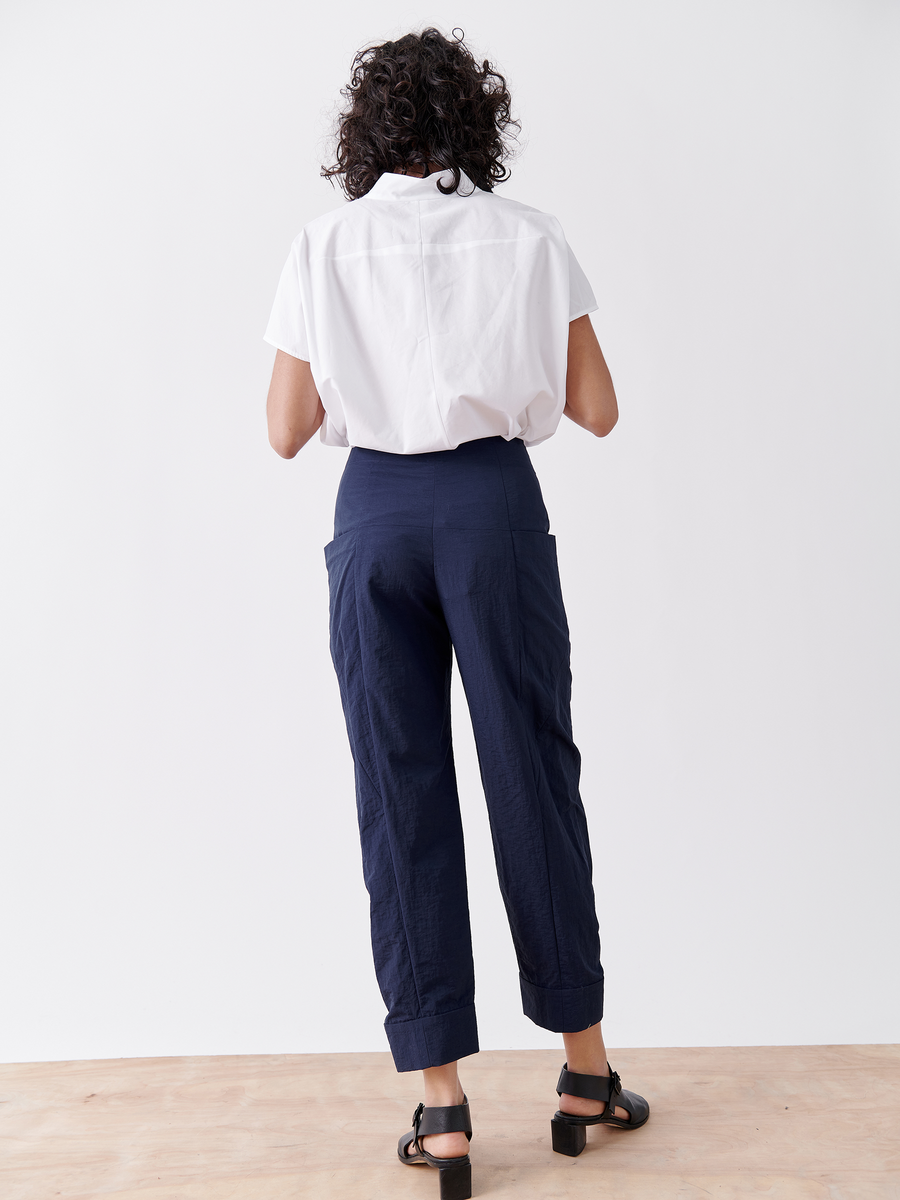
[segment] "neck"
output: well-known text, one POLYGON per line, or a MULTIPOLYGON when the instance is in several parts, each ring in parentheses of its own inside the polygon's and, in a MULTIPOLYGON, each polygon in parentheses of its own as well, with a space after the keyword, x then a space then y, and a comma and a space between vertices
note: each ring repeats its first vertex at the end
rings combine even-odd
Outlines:
MULTIPOLYGON (((419 177, 424 177, 425 173, 424 168, 419 165, 411 165, 396 168, 397 173, 419 177)), ((428 162, 429 173, 439 172, 442 168, 438 163, 428 162)))

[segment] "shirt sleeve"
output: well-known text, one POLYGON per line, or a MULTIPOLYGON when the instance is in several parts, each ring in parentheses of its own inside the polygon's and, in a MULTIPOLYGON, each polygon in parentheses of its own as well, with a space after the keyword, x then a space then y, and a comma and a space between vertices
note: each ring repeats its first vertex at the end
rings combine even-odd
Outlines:
POLYGON ((293 244, 281 274, 264 338, 266 342, 299 359, 310 361, 309 346, 300 287, 298 238, 293 244))
POLYGON ((597 310, 598 306, 596 299, 589 283, 581 267, 566 241, 569 267, 569 322, 587 313, 597 310))

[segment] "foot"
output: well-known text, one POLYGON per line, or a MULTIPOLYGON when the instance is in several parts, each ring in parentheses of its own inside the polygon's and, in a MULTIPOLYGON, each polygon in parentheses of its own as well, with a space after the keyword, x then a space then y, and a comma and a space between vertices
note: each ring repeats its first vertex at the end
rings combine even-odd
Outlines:
MULTIPOLYGON (((588 1116, 601 1115, 607 1108, 606 1102, 588 1099, 563 1093, 559 1096, 558 1110, 569 1115, 588 1116)), ((616 1106, 614 1114, 616 1117, 626 1121, 630 1120, 630 1113, 620 1106, 616 1106)), ((604 1072, 604 1076, 608 1076, 608 1072, 604 1072)))
MULTIPOLYGON (((601 1026, 599 1022, 578 1033, 564 1033, 563 1037, 566 1049, 568 1069, 575 1073, 609 1077, 608 1055, 603 1040, 601 1026)), ((607 1106, 606 1102, 587 1099, 562 1093, 559 1098, 558 1110, 569 1115, 594 1116, 602 1114, 607 1106)), ((625 1121, 630 1121, 631 1115, 627 1110, 617 1105, 614 1115, 625 1121)))
MULTIPOLYGON (((448 1133, 427 1135, 419 1138, 419 1145, 436 1158, 452 1158, 465 1156, 469 1151, 469 1142, 465 1132, 448 1133)), ((429 1094, 430 1089, 426 1088, 425 1107, 443 1107, 464 1103, 464 1091, 457 1079, 455 1098, 446 1098, 446 1094, 435 1096, 429 1094)))
MULTIPOLYGON (((424 1095, 423 1100, 425 1108, 449 1107, 464 1104, 464 1091, 459 1081, 456 1061, 423 1070, 424 1095)), ((419 1147, 436 1158, 458 1158, 467 1155, 469 1150, 469 1140, 464 1132, 423 1135, 419 1139, 419 1147)), ((408 1150, 413 1156, 416 1152, 411 1146, 408 1150)))
POLYGON ((446 1133, 444 1134, 433 1134, 419 1139, 420 1146, 436 1158, 450 1158, 463 1157, 469 1153, 469 1143, 465 1133, 446 1133))

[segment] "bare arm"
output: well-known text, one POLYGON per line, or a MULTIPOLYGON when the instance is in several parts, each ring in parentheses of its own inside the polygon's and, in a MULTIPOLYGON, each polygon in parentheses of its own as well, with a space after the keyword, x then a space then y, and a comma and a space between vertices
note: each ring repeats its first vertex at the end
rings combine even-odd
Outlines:
POLYGON ((586 314, 570 322, 568 342, 565 415, 600 438, 607 435, 617 423, 618 410, 614 386, 588 314, 586 314))
POLYGON ((277 349, 267 400, 266 410, 269 442, 279 455, 285 458, 293 458, 321 426, 325 413, 312 376, 310 363, 277 349))

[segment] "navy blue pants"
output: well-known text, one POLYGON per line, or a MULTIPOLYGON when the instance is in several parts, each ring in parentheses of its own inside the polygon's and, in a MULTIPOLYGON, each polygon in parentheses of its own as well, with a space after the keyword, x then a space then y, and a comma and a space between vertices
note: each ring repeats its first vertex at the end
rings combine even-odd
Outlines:
POLYGON ((535 472, 522 440, 493 437, 465 443, 453 450, 405 455, 351 448, 337 495, 334 539, 325 548, 330 594, 330 642, 354 763, 364 878, 370 897, 371 931, 377 980, 388 1011, 385 1026, 396 1069, 406 1071, 443 1064, 478 1051, 464 848, 451 741, 450 700, 452 654, 454 650, 471 715, 499 879, 518 962, 524 1013, 543 1029, 579 1031, 601 1020, 604 988, 587 824, 579 790, 580 755, 572 739, 570 646, 553 536, 535 472))

